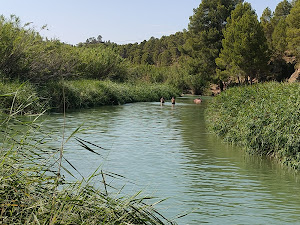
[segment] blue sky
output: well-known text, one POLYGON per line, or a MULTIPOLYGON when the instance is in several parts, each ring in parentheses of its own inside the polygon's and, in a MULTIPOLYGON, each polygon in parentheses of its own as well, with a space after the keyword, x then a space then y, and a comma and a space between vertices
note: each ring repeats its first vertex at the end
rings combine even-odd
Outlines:
MULTIPOLYGON (((0 13, 6 17, 14 14, 19 17, 23 23, 32 22, 36 30, 40 32, 43 37, 55 38, 70 44, 76 44, 80 42, 84 42, 87 38, 102 35, 104 41, 111 41, 120 44, 139 42, 147 40, 152 36, 159 38, 164 35, 169 35, 188 28, 189 18, 193 13, 193 8, 197 8, 201 1, 199 0, 154 0, 150 1, 142 0, 69 0, 0 0, 0 13), (40 31, 40 29, 43 25, 47 25, 48 30, 40 31)), ((264 8, 269 7, 273 12, 277 4, 282 0, 247 0, 256 11, 259 18, 264 8)))

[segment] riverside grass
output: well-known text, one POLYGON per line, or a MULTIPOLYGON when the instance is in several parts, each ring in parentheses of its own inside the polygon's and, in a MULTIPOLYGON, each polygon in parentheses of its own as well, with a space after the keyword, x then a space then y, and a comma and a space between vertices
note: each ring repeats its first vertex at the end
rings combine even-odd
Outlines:
MULTIPOLYGON (((63 155, 63 146, 67 141, 71 141, 75 135, 79 135, 76 130, 70 137, 62 140, 63 144, 61 149, 53 149, 51 146, 47 147, 47 141, 52 139, 50 134, 42 134, 39 129, 40 124, 36 124, 37 118, 42 114, 36 114, 34 118, 25 116, 19 116, 22 112, 14 112, 14 113, 1 115, 0 119, 0 133, 1 133, 0 144, 0 224, 116 224, 175 224, 164 217, 153 208, 156 203, 146 205, 145 201, 149 201, 150 197, 142 197, 140 193, 130 196, 119 195, 119 190, 115 191, 111 191, 111 186, 105 181, 109 176, 115 179, 122 176, 106 171, 95 171, 90 177, 70 183, 67 183, 60 174, 60 169, 72 175, 67 167, 75 169, 79 173, 63 155), (92 186, 100 178, 103 184, 98 187, 92 186)), ((74 138, 88 151, 99 152, 102 148, 79 138, 74 138)), ((26 111, 26 107, 31 107, 27 104, 22 104, 19 110, 26 111)))
POLYGON ((295 169, 300 169, 300 83, 295 83, 291 84, 287 83, 281 83, 271 82, 247 86, 230 88, 213 99, 207 109, 206 114, 210 130, 224 139, 225 141, 240 145, 252 152, 262 155, 272 156, 295 169))
POLYGON ((28 113, 32 113, 39 112, 43 109, 44 105, 43 101, 40 101, 36 89, 33 85, 28 82, 22 83, 18 81, 10 82, 0 82, 0 113, 8 113, 12 114, 13 112, 22 113, 28 113))
POLYGON ((170 85, 153 83, 117 83, 110 81, 86 80, 75 80, 71 81, 62 81, 53 83, 49 83, 47 87, 43 88, 47 93, 41 94, 50 100, 50 106, 53 108, 62 109, 64 101, 63 100, 63 94, 62 90, 64 90, 66 108, 74 109, 77 108, 84 108, 95 107, 105 105, 116 105, 135 102, 158 101, 162 96, 167 99, 169 99, 173 96, 177 96, 180 94, 178 90, 170 85))
POLYGON ((18 108, 24 104, 30 104, 32 107, 27 107, 21 112, 26 113, 31 113, 40 112, 42 108, 45 108, 45 105, 52 110, 61 112, 65 104, 67 109, 71 109, 88 108, 106 105, 115 105, 135 102, 158 101, 162 96, 166 99, 169 99, 173 96, 178 96, 181 92, 172 86, 164 84, 142 83, 118 83, 110 81, 88 80, 73 80, 71 81, 65 80, 47 83, 43 86, 34 86, 33 84, 27 83, 23 84, 17 81, 13 82, 0 82, 0 112, 5 113, 12 111, 19 111, 18 108))

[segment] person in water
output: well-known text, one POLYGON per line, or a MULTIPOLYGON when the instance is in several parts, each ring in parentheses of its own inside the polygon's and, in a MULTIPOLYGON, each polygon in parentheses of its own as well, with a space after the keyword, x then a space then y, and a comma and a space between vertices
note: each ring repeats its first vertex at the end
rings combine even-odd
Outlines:
POLYGON ((196 98, 198 99, 194 99, 194 103, 199 104, 203 101, 202 100, 201 98, 196 98))
POLYGON ((165 103, 165 100, 162 96, 160 100, 161 104, 165 103))
POLYGON ((176 98, 172 97, 171 102, 173 104, 175 104, 175 99, 176 98))

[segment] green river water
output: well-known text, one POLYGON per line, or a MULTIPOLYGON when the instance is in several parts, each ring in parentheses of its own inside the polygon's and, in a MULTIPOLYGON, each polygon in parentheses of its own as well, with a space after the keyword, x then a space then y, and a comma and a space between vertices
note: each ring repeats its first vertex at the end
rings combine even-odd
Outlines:
MULTIPOLYGON (((95 148, 103 157, 90 153, 81 148, 75 140, 69 142, 65 147, 65 157, 85 176, 91 175, 100 165, 102 169, 126 176, 124 180, 114 179, 110 180, 112 186, 120 188, 125 184, 123 194, 133 194, 141 190, 142 194, 157 197, 157 200, 168 198, 157 206, 161 213, 169 218, 175 218, 183 213, 189 212, 187 216, 176 220, 178 224, 300 224, 300 175, 269 160, 247 154, 244 150, 222 142, 219 138, 207 132, 204 116, 205 106, 210 103, 210 98, 205 98, 201 104, 195 105, 192 96, 176 98, 176 105, 166 102, 162 107, 159 102, 126 104, 119 106, 108 106, 92 109, 70 112, 66 116, 66 137, 81 125, 83 130, 75 136, 107 149, 103 150, 95 148)), ((64 120, 62 114, 52 114, 45 119, 43 125, 44 129, 56 132, 61 135, 61 129, 64 120)), ((80 178, 78 174, 70 168, 70 171, 80 178)))

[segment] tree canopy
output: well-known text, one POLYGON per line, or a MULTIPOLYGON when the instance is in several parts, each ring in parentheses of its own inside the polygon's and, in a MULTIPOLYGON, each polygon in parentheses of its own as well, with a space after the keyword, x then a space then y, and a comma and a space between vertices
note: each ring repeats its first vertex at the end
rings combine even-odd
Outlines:
POLYGON ((37 83, 41 83, 62 77, 66 79, 109 79, 117 81, 144 82, 165 82, 175 86, 183 91, 189 91, 195 94, 202 94, 210 83, 220 84, 230 78, 241 77, 262 80, 276 80, 281 81, 287 78, 293 73, 295 64, 299 62, 300 54, 300 5, 299 0, 288 1, 284 0, 278 4, 274 12, 267 8, 263 11, 259 22, 256 14, 249 3, 245 3, 241 0, 202 0, 189 19, 188 30, 179 31, 171 35, 158 38, 152 37, 139 43, 132 43, 121 45, 103 40, 102 36, 88 38, 85 42, 80 43, 76 46, 69 45, 57 40, 49 40, 42 37, 33 29, 26 25, 22 26, 18 17, 14 16, 8 19, 0 16, 0 77, 6 79, 30 80, 37 83))
POLYGON ((224 36, 222 43, 222 49, 219 58, 216 59, 216 62, 219 67, 218 74, 223 77, 229 73, 235 73, 235 76, 243 75, 246 77, 250 76, 250 80, 256 78, 262 78, 263 71, 266 67, 268 62, 267 53, 268 48, 266 39, 264 35, 263 29, 258 20, 254 10, 251 7, 250 3, 240 3, 232 12, 227 24, 223 32, 224 36))
POLYGON ((288 46, 289 50, 293 52, 298 58, 299 60, 300 56, 300 11, 300 1, 298 0, 297 0, 294 5, 294 6, 291 10, 290 14, 288 15, 286 20, 288 25, 287 30, 287 38, 288 46))

